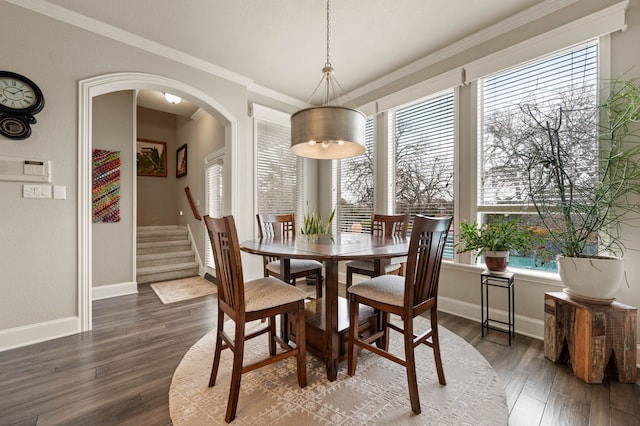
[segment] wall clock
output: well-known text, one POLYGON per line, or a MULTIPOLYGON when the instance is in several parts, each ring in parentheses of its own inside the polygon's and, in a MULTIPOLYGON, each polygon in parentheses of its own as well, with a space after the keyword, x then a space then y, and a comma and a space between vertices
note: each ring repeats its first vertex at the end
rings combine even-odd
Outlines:
POLYGON ((36 123, 34 115, 40 112, 44 106, 44 97, 39 87, 31 80, 19 74, 7 71, 0 71, 0 134, 12 139, 27 139, 31 134, 31 129, 30 125, 36 123))

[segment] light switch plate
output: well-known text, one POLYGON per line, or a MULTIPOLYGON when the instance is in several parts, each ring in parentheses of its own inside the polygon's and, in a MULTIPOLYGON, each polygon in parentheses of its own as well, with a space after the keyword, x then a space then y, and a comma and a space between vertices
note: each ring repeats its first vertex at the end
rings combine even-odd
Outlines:
POLYGON ((54 185, 53 188, 53 198, 56 199, 66 199, 66 186, 58 185, 54 185))
POLYGON ((46 199, 51 198, 51 185, 43 185, 23 184, 23 198, 39 198, 46 199))

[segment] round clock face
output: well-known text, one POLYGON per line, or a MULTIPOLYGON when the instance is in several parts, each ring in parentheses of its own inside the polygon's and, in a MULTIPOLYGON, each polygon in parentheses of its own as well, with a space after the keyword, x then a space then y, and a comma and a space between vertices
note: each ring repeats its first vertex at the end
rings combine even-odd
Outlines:
POLYGON ((0 71, 0 109, 8 113, 24 114, 34 114, 42 110, 44 103, 43 95, 39 88, 30 80, 24 77, 14 73, 4 71, 0 71))

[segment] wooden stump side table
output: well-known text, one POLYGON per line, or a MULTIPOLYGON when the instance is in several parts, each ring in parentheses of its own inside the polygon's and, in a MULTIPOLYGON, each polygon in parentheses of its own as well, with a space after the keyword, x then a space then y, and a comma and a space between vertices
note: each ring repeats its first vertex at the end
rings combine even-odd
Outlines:
POLYGON ((637 378, 636 351, 637 308, 614 302, 609 305, 600 305, 576 301, 563 292, 545 293, 545 309, 544 354, 547 359, 563 363, 570 359, 574 375, 587 383, 601 383, 612 356, 617 380, 622 383, 635 383, 637 378))

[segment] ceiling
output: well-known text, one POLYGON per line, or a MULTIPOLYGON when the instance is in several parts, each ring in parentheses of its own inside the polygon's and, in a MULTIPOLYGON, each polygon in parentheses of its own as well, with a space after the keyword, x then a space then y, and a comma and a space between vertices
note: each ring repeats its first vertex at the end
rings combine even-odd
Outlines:
MULTIPOLYGON (((85 19, 95 27, 95 20, 124 31, 134 40, 136 36, 160 44, 166 51, 183 53, 212 65, 212 69, 229 72, 257 87, 266 89, 302 102, 307 100, 320 80, 326 59, 326 0, 135 0, 88 1, 84 0, 34 0, 50 6, 55 5, 84 16, 73 19, 85 19)), ((339 83, 347 93, 372 84, 391 72, 405 67, 458 41, 531 7, 554 0, 332 0, 330 8, 330 59, 339 83)))

